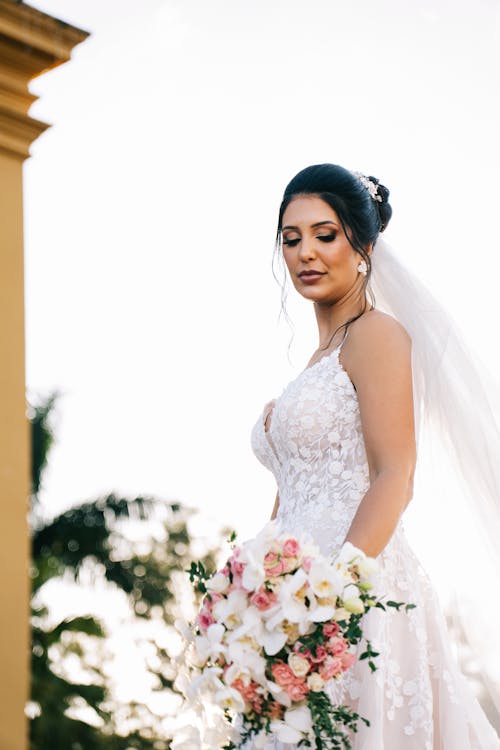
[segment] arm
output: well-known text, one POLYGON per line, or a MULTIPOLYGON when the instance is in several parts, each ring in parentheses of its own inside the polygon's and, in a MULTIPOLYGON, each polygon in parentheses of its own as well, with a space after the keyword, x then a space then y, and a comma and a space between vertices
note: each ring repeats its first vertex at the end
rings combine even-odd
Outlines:
POLYGON ((371 486, 361 501, 345 539, 371 556, 377 556, 385 547, 392 535, 403 511, 412 497, 416 454, 414 423, 411 360, 411 340, 405 329, 393 318, 377 311, 362 317, 353 328, 343 350, 343 361, 357 392, 370 476, 371 486))
POLYGON ((270 520, 274 520, 276 517, 279 505, 279 493, 277 493, 272 513, 270 520))

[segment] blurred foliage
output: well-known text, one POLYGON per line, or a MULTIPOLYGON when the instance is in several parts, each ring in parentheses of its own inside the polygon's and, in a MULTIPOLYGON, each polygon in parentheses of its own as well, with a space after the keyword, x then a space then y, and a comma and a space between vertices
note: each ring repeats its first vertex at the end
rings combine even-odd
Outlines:
MULTIPOLYGON (((158 621, 165 635, 180 612, 176 596, 176 576, 187 569, 195 558, 187 520, 193 512, 180 504, 151 497, 126 498, 111 494, 80 504, 52 518, 45 518, 39 497, 49 453, 54 441, 52 418, 59 394, 54 393, 36 405, 31 405, 29 413, 32 433, 32 489, 31 518, 32 540, 32 692, 29 706, 31 750, 54 748, 69 750, 163 750, 170 746, 161 719, 145 705, 132 703, 122 707, 114 698, 106 671, 102 667, 110 653, 106 650, 107 628, 92 614, 68 617, 56 623, 44 598, 44 587, 51 581, 65 581, 88 586, 90 581, 121 591, 129 606, 131 615, 136 621, 158 621), (150 531, 137 544, 127 533, 127 524, 147 528, 154 524, 157 532, 150 531), (67 666, 77 658, 81 680, 76 680, 67 666), (157 533, 159 522, 163 533, 157 533)), ((155 690, 174 694, 175 664, 168 649, 151 638, 149 652, 156 656, 148 659, 145 668, 154 678, 155 690)), ((212 547, 201 556, 204 565, 212 570, 222 541, 231 531, 225 528, 212 547)))

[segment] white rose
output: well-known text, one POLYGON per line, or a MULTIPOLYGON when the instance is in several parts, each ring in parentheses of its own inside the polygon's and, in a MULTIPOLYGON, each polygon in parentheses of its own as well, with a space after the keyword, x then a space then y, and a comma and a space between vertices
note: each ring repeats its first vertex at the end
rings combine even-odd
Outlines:
POLYGON ((288 664, 295 676, 300 678, 305 676, 309 672, 310 668, 309 662, 303 657, 297 654, 290 654, 288 658, 288 664))
POLYGON ((216 593, 224 593, 228 588, 230 583, 228 578, 224 574, 219 572, 214 575, 208 580, 206 582, 206 588, 210 591, 216 593))
POLYGON ((360 574, 362 578, 369 578, 373 576, 378 570, 379 566, 377 560, 373 558, 369 557, 361 558, 357 563, 358 569, 360 574))
POLYGON ((349 621, 350 617, 351 616, 349 611, 343 607, 339 607, 336 611, 334 616, 334 620, 339 621, 340 621, 344 620, 349 621))
POLYGON ((343 601, 344 608, 349 612, 356 614, 363 614, 365 610, 365 606, 360 598, 355 597, 343 601))
POLYGON ((312 692, 318 692, 322 690, 325 682, 321 676, 316 672, 315 672, 308 676, 307 680, 307 684, 309 688, 312 692))

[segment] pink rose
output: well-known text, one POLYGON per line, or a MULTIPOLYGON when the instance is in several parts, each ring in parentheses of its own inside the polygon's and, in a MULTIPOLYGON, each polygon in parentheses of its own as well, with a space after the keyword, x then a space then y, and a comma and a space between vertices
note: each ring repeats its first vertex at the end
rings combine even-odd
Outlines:
POLYGON ((298 701, 302 700, 305 695, 310 691, 305 681, 301 679, 295 678, 294 682, 293 682, 283 687, 292 701, 298 701))
POLYGON ((343 654, 347 649, 348 643, 344 638, 335 636, 329 639, 326 645, 328 651, 335 656, 339 656, 343 654))
POLYGON ((281 661, 276 661, 272 666, 271 671, 274 679, 278 685, 285 688, 289 685, 293 684, 297 680, 292 670, 285 662, 281 661))
POLYGON ((331 679, 339 674, 343 671, 342 659, 340 658, 329 656, 320 667, 320 675, 325 681, 331 679))
POLYGON ((275 552, 271 551, 265 555, 264 562, 264 568, 266 573, 268 577, 272 577, 280 575, 283 571, 283 565, 279 554, 275 552))
POLYGON ((231 557, 227 560, 226 566, 229 566, 233 575, 241 576, 245 567, 244 563, 240 562, 238 558, 240 554, 240 550, 236 549, 231 557))
POLYGON ((269 609, 277 600, 277 595, 273 592, 269 591, 264 587, 262 587, 251 596, 250 602, 255 606, 261 611, 269 609))
POLYGON ((324 646, 317 646, 315 651, 315 655, 311 655, 309 658, 312 663, 317 664, 323 662, 327 657, 327 652, 324 646))
POLYGON ((208 627, 212 624, 216 622, 210 611, 206 609, 202 609, 198 616, 198 624, 202 632, 205 633, 208 627))
POLYGON ((325 637, 330 637, 335 636, 338 634, 339 630, 339 626, 337 622, 329 622, 324 625, 323 629, 323 633, 325 637))
POLYGON ((297 540, 293 538, 289 538, 284 542, 283 547, 283 554, 288 557, 297 557, 299 553, 300 549, 299 544, 297 540))
POLYGON ((343 671, 345 671, 351 667, 355 661, 355 654, 351 652, 345 652, 340 658, 342 663, 342 667, 343 671))
POLYGON ((307 574, 308 572, 309 574, 313 560, 311 557, 307 556, 303 558, 302 565, 302 566, 307 574))
POLYGON ((305 647, 303 651, 301 648, 303 645, 300 641, 296 641, 296 642, 293 647, 293 651, 298 654, 302 656, 303 656, 311 661, 311 650, 305 647))
POLYGON ((234 574, 232 575, 241 576, 243 572, 245 567, 244 563, 241 562, 237 560, 233 560, 232 562, 231 560, 231 572, 234 574))
POLYGON ((217 593, 210 593, 210 600, 207 596, 204 601, 204 609, 211 613, 212 610, 215 603, 224 598, 223 594, 217 593))
POLYGON ((233 579, 228 592, 229 593, 233 590, 239 590, 244 588, 242 582, 242 576, 240 575, 233 575, 233 579))
POLYGON ((289 573, 297 569, 298 565, 298 558, 294 557, 284 557, 281 561, 282 573, 289 573))

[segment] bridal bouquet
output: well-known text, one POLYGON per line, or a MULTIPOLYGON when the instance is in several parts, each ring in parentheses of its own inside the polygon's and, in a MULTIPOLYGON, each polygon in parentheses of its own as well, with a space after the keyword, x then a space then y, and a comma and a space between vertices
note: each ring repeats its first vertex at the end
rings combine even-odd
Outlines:
POLYGON ((363 635, 361 621, 363 614, 371 607, 402 607, 403 603, 381 601, 369 593, 378 563, 348 542, 334 559, 325 558, 310 540, 279 533, 276 522, 269 522, 255 538, 235 547, 223 568, 210 577, 200 564, 193 563, 189 571, 191 580, 206 593, 193 629, 180 626, 189 642, 184 654, 184 669, 176 683, 200 718, 199 725, 193 724, 179 733, 172 744, 173 750, 221 748, 233 750, 251 739, 255 748, 263 748, 275 738, 281 742, 305 745, 317 749, 349 748, 348 730, 355 732, 359 721, 370 722, 347 707, 333 705, 324 689, 328 681, 337 679, 352 666, 356 659, 366 659, 371 670, 377 669, 373 660, 377 655, 368 640, 361 655, 354 652, 363 635))

